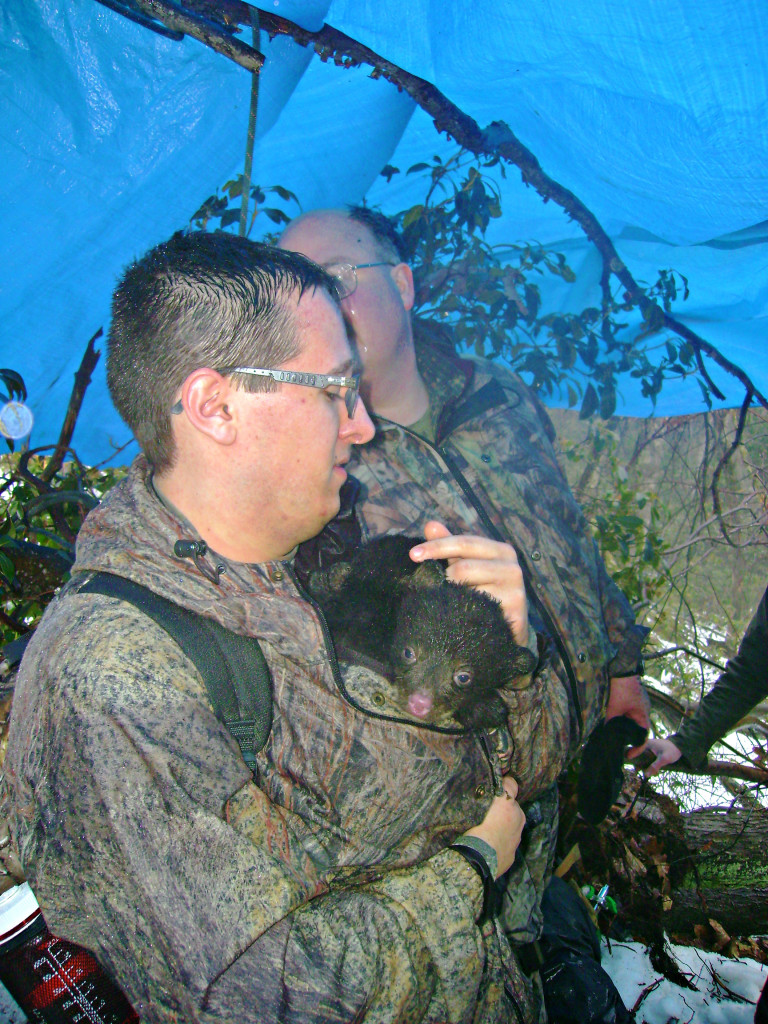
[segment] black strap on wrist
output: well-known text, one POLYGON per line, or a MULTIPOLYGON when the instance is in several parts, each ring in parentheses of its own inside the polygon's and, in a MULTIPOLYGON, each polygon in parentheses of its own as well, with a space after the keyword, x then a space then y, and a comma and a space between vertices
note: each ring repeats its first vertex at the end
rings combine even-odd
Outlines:
POLYGON ((483 856, 474 848, 463 844, 458 840, 452 844, 452 849, 456 850, 466 860, 479 876, 483 885, 483 906, 480 914, 476 919, 477 925, 482 925, 497 914, 498 902, 498 892, 488 864, 483 856))

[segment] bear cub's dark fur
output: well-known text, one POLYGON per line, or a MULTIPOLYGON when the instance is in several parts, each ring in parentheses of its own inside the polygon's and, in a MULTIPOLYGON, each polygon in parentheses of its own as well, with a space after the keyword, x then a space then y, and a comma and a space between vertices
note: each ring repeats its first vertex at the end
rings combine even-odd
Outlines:
POLYGON ((536 660, 529 650, 516 644, 497 600, 468 586, 454 583, 445 578, 445 564, 434 560, 415 564, 407 553, 424 538, 386 535, 361 546, 346 560, 310 573, 307 587, 322 609, 329 626, 337 653, 343 660, 373 663, 384 670, 399 692, 403 710, 429 724, 448 711, 459 725, 471 732, 495 728, 506 722, 507 709, 498 691, 503 688, 516 689, 527 685, 536 660))

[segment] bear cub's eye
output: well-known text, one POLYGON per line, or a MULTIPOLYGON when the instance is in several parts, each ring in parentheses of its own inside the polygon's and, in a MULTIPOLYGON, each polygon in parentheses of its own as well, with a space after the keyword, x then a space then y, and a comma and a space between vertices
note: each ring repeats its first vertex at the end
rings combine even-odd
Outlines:
POLYGON ((405 661, 411 663, 415 663, 417 659, 415 651, 410 647, 405 647, 402 653, 402 656, 405 661))
POLYGON ((456 685, 460 687, 465 687, 471 684, 472 680, 472 673, 467 670, 459 670, 453 674, 453 680, 456 685))

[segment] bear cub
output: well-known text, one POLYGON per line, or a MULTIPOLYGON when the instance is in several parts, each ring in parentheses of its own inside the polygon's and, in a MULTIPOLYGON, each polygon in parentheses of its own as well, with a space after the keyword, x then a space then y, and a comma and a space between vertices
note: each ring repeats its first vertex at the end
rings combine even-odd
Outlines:
POLYGON ((338 655, 345 661, 372 663, 392 681, 400 697, 403 710, 429 724, 448 711, 459 726, 469 731, 491 730, 506 722, 507 709, 498 690, 527 687, 536 660, 530 649, 517 645, 497 601, 490 596, 445 578, 445 563, 433 560, 422 563, 413 562, 407 552, 424 538, 384 535, 356 549, 347 559, 310 573, 307 589, 323 610, 338 655))

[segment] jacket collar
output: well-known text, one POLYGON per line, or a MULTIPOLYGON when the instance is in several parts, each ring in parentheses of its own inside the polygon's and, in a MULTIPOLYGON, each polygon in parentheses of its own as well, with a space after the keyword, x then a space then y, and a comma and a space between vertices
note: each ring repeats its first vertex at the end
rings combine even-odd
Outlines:
POLYGON ((426 387, 431 405, 436 414, 436 444, 440 442, 466 422, 474 419, 488 410, 508 404, 509 400, 504 389, 494 376, 482 372, 474 361, 457 356, 451 342, 450 333, 444 328, 429 321, 416 318, 414 322, 414 336, 417 367, 426 387))

